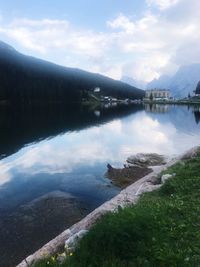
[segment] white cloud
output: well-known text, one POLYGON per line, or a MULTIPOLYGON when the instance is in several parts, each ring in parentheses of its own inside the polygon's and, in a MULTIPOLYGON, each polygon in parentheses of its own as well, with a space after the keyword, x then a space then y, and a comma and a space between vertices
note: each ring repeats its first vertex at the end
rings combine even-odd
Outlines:
POLYGON ((135 79, 141 80, 147 82, 158 77, 166 72, 171 73, 177 69, 181 64, 190 64, 200 62, 199 50, 200 36, 199 28, 200 22, 200 18, 198 13, 200 8, 200 2, 196 0, 157 0, 146 0, 146 9, 142 15, 136 19, 125 14, 120 14, 113 19, 106 21, 107 29, 102 32, 76 27, 66 20, 52 20, 48 19, 32 20, 27 18, 15 19, 5 26, 0 26, 0 34, 18 43, 22 48, 26 48, 26 53, 32 54, 34 50, 36 56, 69 66, 82 68, 94 72, 98 72, 116 79, 120 79, 122 75, 128 75, 135 79))
POLYGON ((178 18, 172 13, 167 10, 167 13, 153 13, 149 11, 141 18, 135 21, 130 18, 125 19, 125 17, 120 14, 120 16, 107 24, 117 33, 115 37, 115 42, 118 46, 118 50, 129 56, 129 60, 125 61, 122 67, 122 74, 131 76, 139 80, 148 81, 158 77, 162 74, 170 73, 171 75, 181 64, 190 64, 200 62, 199 50, 200 34, 199 29, 200 19, 196 12, 196 10, 199 5, 192 5, 197 1, 193 0, 190 3, 178 1, 149 1, 149 5, 158 3, 162 9, 174 6, 173 12, 178 13, 179 9, 183 11, 187 10, 188 7, 190 11, 189 14, 183 12, 183 16, 178 18), (130 32, 128 25, 134 25, 130 32), (122 24, 124 21, 124 27, 122 24))
POLYGON ((48 19, 36 20, 30 20, 26 18, 16 19, 9 24, 5 27, 0 27, 0 32, 15 40, 24 47, 31 50, 34 50, 40 53, 45 54, 50 53, 54 49, 65 49, 65 51, 70 51, 67 53, 73 53, 80 54, 86 56, 96 57, 100 57, 104 51, 109 40, 103 33, 96 33, 89 30, 78 30, 73 28, 68 21, 64 20, 52 20, 48 19))
POLYGON ((128 76, 132 76, 134 73, 134 77, 136 77, 138 81, 139 80, 146 81, 151 81, 152 79, 152 77, 157 78, 160 76, 162 68, 168 64, 168 56, 163 53, 164 54, 160 53, 153 52, 149 55, 147 55, 137 61, 133 63, 132 62, 127 64, 123 66, 122 72, 127 74, 128 76))
POLYGON ((135 27, 135 25, 129 18, 122 14, 120 14, 117 18, 112 21, 108 21, 107 24, 109 26, 114 29, 118 29, 118 28, 123 30, 127 33, 132 33, 134 31, 135 27))
POLYGON ((146 0, 146 2, 148 5, 149 6, 155 6, 159 8, 160 10, 164 10, 176 5, 180 0, 146 0))
MULTIPOLYGON (((134 23, 134 28, 132 28, 132 32, 126 29, 126 22, 124 27, 120 24, 115 23, 118 19, 114 20, 115 29, 120 31, 114 36, 115 41, 115 45, 119 47, 116 49, 120 51, 125 55, 129 55, 129 60, 122 65, 122 72, 126 74, 130 75, 139 80, 149 81, 160 76, 160 70, 168 63, 170 56, 166 51, 167 39, 164 40, 160 38, 162 34, 160 22, 157 17, 151 14, 147 14, 143 18, 139 20, 134 23), (128 69, 129 74, 127 72, 128 69)), ((109 25, 114 26, 110 21, 109 25)))
POLYGON ((65 20, 53 20, 47 19, 37 20, 33 20, 25 18, 21 18, 23 19, 15 19, 11 24, 11 26, 15 27, 24 25, 32 27, 38 27, 40 28, 42 26, 53 26, 53 27, 57 26, 67 28, 69 28, 69 22, 65 20))

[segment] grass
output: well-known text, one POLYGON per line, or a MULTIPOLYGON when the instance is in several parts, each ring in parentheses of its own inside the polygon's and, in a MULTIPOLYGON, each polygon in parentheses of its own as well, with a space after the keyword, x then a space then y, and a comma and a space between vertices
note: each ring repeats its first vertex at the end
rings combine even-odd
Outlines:
MULTIPOLYGON (((72 257, 68 257, 66 261, 62 266, 77 267, 173 267, 200 266, 200 166, 200 154, 196 158, 188 161, 183 164, 177 164, 169 169, 166 173, 176 173, 175 177, 167 181, 159 190, 149 193, 144 194, 136 205, 119 210, 119 212, 105 215, 90 231, 81 241, 72 257)), ((44 262, 34 266, 40 267, 57 265, 50 265, 44 262)))

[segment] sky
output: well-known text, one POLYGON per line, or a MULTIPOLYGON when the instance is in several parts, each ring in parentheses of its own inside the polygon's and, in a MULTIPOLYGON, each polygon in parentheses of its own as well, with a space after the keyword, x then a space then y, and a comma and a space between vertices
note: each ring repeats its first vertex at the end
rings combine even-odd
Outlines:
POLYGON ((200 0, 103 0, 99 1, 91 0, 77 0, 73 1, 65 0, 0 0, 0 40, 6 42, 22 53, 44 59, 60 65, 79 68, 93 72, 100 73, 118 80, 124 75, 140 81, 148 82, 164 74, 171 75, 181 66, 200 62, 200 0))

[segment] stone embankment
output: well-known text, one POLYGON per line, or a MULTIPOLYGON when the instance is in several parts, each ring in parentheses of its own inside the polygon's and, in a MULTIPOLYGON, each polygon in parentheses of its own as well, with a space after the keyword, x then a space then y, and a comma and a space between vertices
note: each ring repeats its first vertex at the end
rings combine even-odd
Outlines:
MULTIPOLYGON (((183 155, 172 159, 166 159, 162 156, 155 154, 138 154, 135 156, 128 159, 124 167, 124 169, 139 168, 149 168, 151 165, 151 172, 146 175, 142 178, 136 181, 124 189, 119 194, 96 209, 79 222, 75 224, 55 238, 33 254, 28 257, 21 262, 17 267, 27 267, 32 265, 33 263, 57 253, 59 249, 64 247, 66 240, 73 240, 73 236, 76 239, 79 234, 84 232, 90 229, 92 225, 106 213, 109 212, 113 212, 118 211, 119 207, 123 207, 130 204, 135 204, 139 198, 142 193, 152 191, 159 188, 164 182, 173 175, 158 175, 169 167, 180 161, 189 159, 195 157, 199 147, 195 147, 183 155), (158 180, 159 177, 160 183, 158 180)), ((116 169, 109 165, 108 168, 108 172, 114 172, 113 176, 112 181, 116 180, 116 177, 123 173, 123 169, 117 169, 116 169)))

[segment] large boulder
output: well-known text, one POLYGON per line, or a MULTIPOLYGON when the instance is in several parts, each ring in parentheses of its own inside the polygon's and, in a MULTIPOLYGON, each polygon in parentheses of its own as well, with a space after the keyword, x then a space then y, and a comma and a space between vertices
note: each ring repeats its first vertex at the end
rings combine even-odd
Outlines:
POLYGON ((161 182, 163 185, 166 181, 176 175, 174 174, 165 174, 164 175, 163 174, 161 178, 161 182))
POLYGON ((181 160, 189 160, 194 158, 197 157, 200 150, 200 146, 197 146, 189 150, 180 157, 181 160))
POLYGON ((74 251, 77 245, 83 237, 84 236, 88 233, 88 230, 80 230, 79 232, 73 235, 65 241, 65 248, 68 254, 69 253, 70 253, 74 251))
POLYGON ((157 166, 162 165, 166 163, 166 161, 163 155, 161 155, 154 153, 142 154, 144 153, 138 153, 138 154, 131 156, 127 159, 127 165, 125 166, 130 167, 135 166, 142 167, 157 166))

